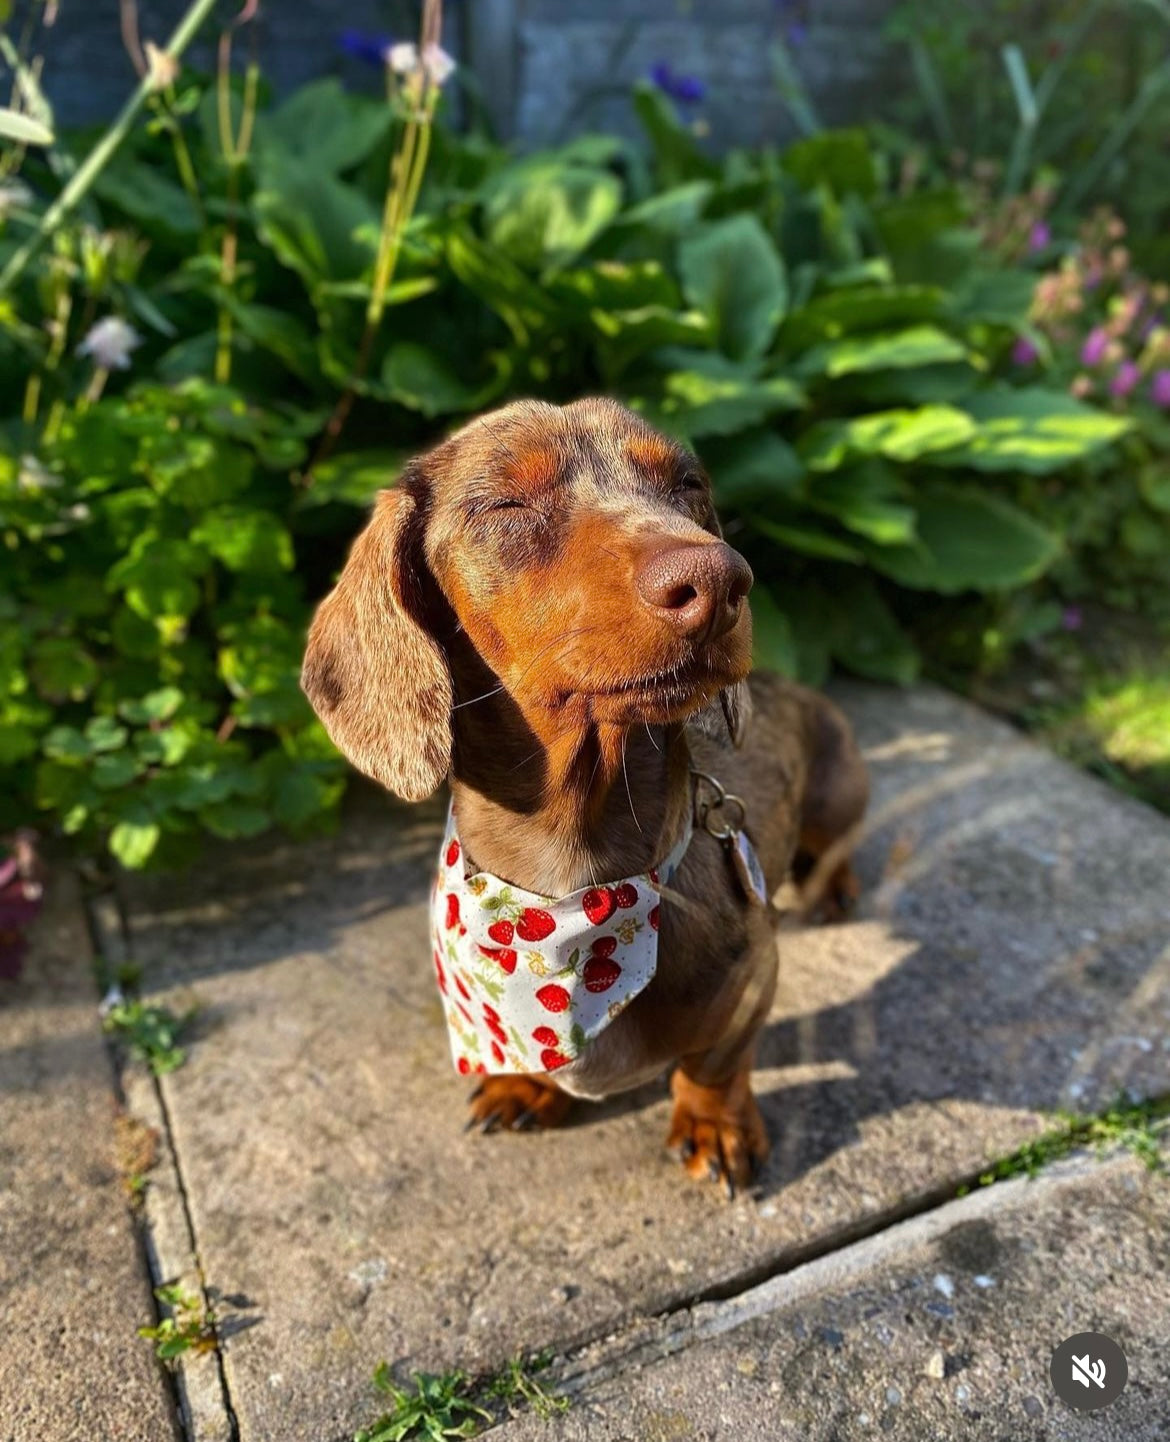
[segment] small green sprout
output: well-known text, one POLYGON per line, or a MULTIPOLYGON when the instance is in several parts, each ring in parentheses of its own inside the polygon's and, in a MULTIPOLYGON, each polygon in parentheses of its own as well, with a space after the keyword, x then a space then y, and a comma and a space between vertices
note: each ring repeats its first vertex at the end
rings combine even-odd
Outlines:
POLYGON ((214 1349, 216 1345, 215 1317, 211 1310, 205 1309, 202 1299, 180 1284, 172 1284, 155 1289, 155 1295, 172 1313, 161 1319, 156 1326, 138 1327, 138 1335, 153 1341, 157 1358, 169 1363, 188 1352, 203 1353, 214 1349))
POLYGON ((479 1431, 481 1421, 494 1422, 493 1415, 471 1399, 468 1376, 460 1371, 453 1371, 440 1375, 414 1373, 414 1392, 398 1387, 391 1378, 387 1364, 382 1361, 374 1372, 373 1385, 391 1401, 392 1407, 368 1429, 363 1429, 356 1434, 354 1442, 402 1442, 406 1439, 420 1438, 432 1442, 442 1442, 446 1439, 472 1437, 479 1431))
POLYGON ((176 1040, 190 1016, 176 1017, 169 1009, 134 999, 122 999, 114 1002, 104 1011, 103 1024, 105 1031, 128 1048, 132 1055, 145 1063, 156 1076, 172 1072, 184 1063, 187 1054, 176 1040))
POLYGON ((537 1379, 537 1374, 547 1369, 551 1364, 553 1355, 551 1351, 545 1350, 525 1360, 521 1353, 503 1366, 485 1386, 485 1396, 504 1402, 513 1413, 518 1402, 526 1403, 533 1413, 542 1420, 549 1420, 554 1416, 569 1409, 570 1403, 568 1398, 549 1391, 537 1379))

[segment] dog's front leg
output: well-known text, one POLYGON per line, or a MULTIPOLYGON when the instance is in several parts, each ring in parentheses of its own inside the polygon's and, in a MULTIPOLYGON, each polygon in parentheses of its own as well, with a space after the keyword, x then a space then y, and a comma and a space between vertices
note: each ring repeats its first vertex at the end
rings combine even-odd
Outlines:
POLYGON ((572 1098, 543 1076, 524 1074, 499 1074, 485 1077, 470 1096, 470 1115, 465 1131, 475 1127, 486 1133, 498 1129, 524 1130, 530 1127, 555 1127, 563 1121, 572 1103, 572 1098))

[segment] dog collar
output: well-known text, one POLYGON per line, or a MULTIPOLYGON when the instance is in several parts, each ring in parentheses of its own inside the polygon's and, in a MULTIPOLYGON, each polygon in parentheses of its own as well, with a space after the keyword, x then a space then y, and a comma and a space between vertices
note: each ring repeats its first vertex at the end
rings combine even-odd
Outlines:
POLYGON ((692 838, 694 825, 689 809, 684 831, 663 862, 643 874, 577 891, 558 899, 533 894, 482 871, 468 875, 452 807, 449 811, 432 901, 433 960, 444 1009, 454 1065, 461 1074, 550 1072, 568 1064, 648 985, 656 972, 661 889, 678 869, 692 838))

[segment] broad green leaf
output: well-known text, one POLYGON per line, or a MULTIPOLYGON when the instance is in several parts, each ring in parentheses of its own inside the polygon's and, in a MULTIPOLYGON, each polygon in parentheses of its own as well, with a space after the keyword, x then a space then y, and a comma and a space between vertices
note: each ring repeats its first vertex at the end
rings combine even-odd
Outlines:
POLYGON ((722 439, 710 439, 701 448, 703 461, 711 477, 718 503, 742 509, 781 496, 792 497, 799 493, 806 472, 794 448, 772 430, 755 429, 722 439))
POLYGON ((113 716, 99 715, 90 718, 85 727, 85 737, 93 753, 105 753, 115 751, 125 746, 129 733, 113 716))
POLYGON ((382 378, 390 397, 400 404, 429 417, 458 413, 466 413, 481 409, 498 393, 506 377, 503 373, 477 385, 465 382, 437 349, 410 341, 401 341, 390 347, 383 366, 382 378))
POLYGON ((203 807, 198 813, 200 823, 214 834, 225 839, 244 838, 260 834, 270 826, 271 818, 267 811, 261 806, 237 799, 231 799, 203 807))
POLYGON ((109 840, 109 849, 118 861, 129 870, 143 867, 154 853, 161 836, 161 830, 158 823, 120 822, 112 830, 109 840))
POLYGON ((136 699, 122 701, 118 707, 119 714, 126 720, 138 725, 170 720, 183 702, 183 693, 175 686, 165 686, 136 699))
POLYGON ((953 594, 967 590, 998 591, 1029 582, 1041 575, 1058 555, 1060 547, 1056 538, 1031 518, 1007 502, 974 486, 936 484, 922 487, 916 496, 918 542, 912 546, 880 546, 870 552, 871 563, 879 570, 905 586, 953 594))
POLYGON ((640 228, 672 235, 684 235, 690 233, 698 224, 715 187, 708 180, 697 180, 674 186, 662 191, 623 211, 614 221, 614 229, 635 231, 640 228))
POLYGON ((748 519, 753 529, 767 536, 786 548, 808 556, 857 564, 865 560, 862 552, 841 539, 804 522, 794 515, 792 519, 777 520, 771 516, 751 515, 748 519))
POLYGON ((457 278, 498 314, 508 327, 518 345, 528 346, 533 332, 556 322, 557 309, 546 293, 503 253, 483 243, 466 227, 453 228, 447 239, 447 259, 457 278))
POLYGON ((834 472, 818 474, 806 492, 808 504, 814 509, 829 515, 851 530, 879 544, 888 545, 913 542, 916 532, 915 510, 905 497, 905 491, 897 472, 882 459, 870 459, 834 472))
POLYGON ((214 555, 231 571, 266 572, 292 569, 294 562, 292 539, 288 532, 270 512, 235 506, 223 506, 208 512, 191 533, 191 539, 214 555))
POLYGON ((143 764, 139 757, 129 750, 125 749, 106 755, 102 755, 96 758, 91 773, 93 784, 100 790, 110 790, 119 789, 128 785, 139 775, 143 768, 143 764))
POLYGON ((797 373, 806 379, 821 375, 831 378, 862 372, 907 368, 966 360, 968 356, 967 347, 935 326, 921 325, 898 331, 848 337, 815 347, 797 360, 797 373))
POLYGON ((1012 470, 1043 474, 1059 470, 1106 447, 1133 428, 1126 417, 1107 414, 1082 403, 1066 393, 1035 388, 1017 391, 1002 385, 966 399, 963 406, 977 427, 973 434, 943 454, 931 456, 932 463, 988 471, 1012 470))
POLYGON ((138 615, 157 624, 173 618, 183 618, 191 614, 199 603, 200 593, 193 577, 202 574, 207 564, 205 554, 187 542, 147 537, 109 571, 107 582, 108 587, 124 591, 127 605, 138 615))
POLYGON ((302 161, 282 156, 270 158, 259 167, 258 187, 253 200, 259 235, 282 263, 298 273, 312 295, 320 282, 362 277, 373 261, 380 218, 369 199, 354 186, 315 170, 302 161))
POLYGON ((55 760, 66 762, 76 762, 89 759, 94 753, 94 748, 90 741, 75 727, 60 725, 51 729, 45 737, 42 746, 45 755, 55 760))
POLYGON ((807 190, 814 190, 820 186, 827 186, 839 196, 855 194, 867 199, 875 193, 877 183, 876 168, 869 138, 864 130, 855 128, 828 131, 796 142, 785 151, 782 162, 784 168, 807 190))
POLYGON ((801 438, 798 449, 810 470, 821 471, 834 470, 856 457, 882 455, 892 460, 909 461, 954 448, 974 436, 977 429, 975 421, 966 413, 951 406, 935 405, 912 410, 889 410, 847 420, 824 421, 814 426, 801 438))
POLYGON ((177 236, 195 236, 202 226, 200 214, 186 190, 155 167, 129 157, 116 156, 101 172, 93 187, 99 197, 115 206, 141 225, 148 233, 167 232, 177 236))
POLYGON ((488 183, 485 204, 488 241, 524 269, 535 271, 564 266, 580 256, 619 212, 623 192, 618 177, 607 171, 567 165, 556 154, 533 156, 509 167, 488 183))
POLYGON ((687 302, 709 316, 716 327, 719 347, 734 360, 754 359, 766 353, 787 308, 788 288, 784 264, 770 237, 754 214, 740 214, 707 225, 679 244, 679 267, 687 302))
POLYGON ((804 393, 791 381, 782 377, 758 378, 739 372, 726 363, 698 368, 703 360, 694 359, 691 369, 671 371, 662 378, 660 394, 634 406, 647 411, 672 433, 694 438, 716 435, 729 435, 758 424, 779 411, 797 409, 805 403, 804 393))
POLYGON ((307 168, 324 175, 336 175, 359 164, 389 131, 394 119, 393 109, 385 103, 345 92, 337 78, 329 77, 300 86, 273 112, 259 116, 256 123, 256 144, 259 150, 274 149, 294 158, 307 168))
POLYGON ((836 340, 856 333, 937 319, 944 313, 948 295, 941 288, 918 285, 884 285, 831 291, 816 296, 786 318, 780 332, 780 346, 785 351, 799 351, 819 341, 836 340))
POLYGON ((599 335, 598 344, 604 370, 609 377, 618 374, 646 353, 663 347, 680 346, 685 347, 700 346, 712 339, 711 325, 707 317, 696 311, 677 311, 658 304, 634 310, 613 312, 600 310, 592 312, 590 318, 599 335))
POLYGON ((635 84, 632 97, 634 110, 653 148, 659 186, 668 189, 696 180, 712 180, 718 176, 718 167, 700 152, 693 137, 682 124, 672 102, 654 85, 646 81, 640 81, 635 84))
POLYGON ((297 499, 298 508, 306 509, 334 502, 363 507, 371 506, 377 491, 393 484, 410 458, 410 451, 391 449, 336 453, 313 471, 311 483, 297 499))
POLYGON ((778 672, 789 677, 795 677, 798 672, 798 659, 788 616, 780 610, 775 601, 766 589, 757 586, 749 597, 752 620, 753 665, 759 668, 778 672))
POLYGON ((29 654, 29 674, 37 693, 45 699, 52 702, 80 701, 92 691, 99 678, 98 665, 78 641, 62 637, 41 638, 34 643, 29 654))

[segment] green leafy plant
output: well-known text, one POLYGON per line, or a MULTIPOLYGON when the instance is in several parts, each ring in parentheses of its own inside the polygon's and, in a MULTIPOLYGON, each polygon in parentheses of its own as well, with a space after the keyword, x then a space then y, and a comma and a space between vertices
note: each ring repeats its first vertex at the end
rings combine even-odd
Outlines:
MULTIPOLYGON (((1122 1099, 1101 1114, 1087 1115, 1064 1112, 1056 1113, 1057 1125, 996 1162, 978 1178, 980 1187, 1018 1176, 1035 1177, 1046 1166, 1086 1147, 1092 1147, 1099 1156, 1108 1150, 1120 1148, 1139 1158, 1152 1171, 1163 1170, 1162 1140, 1170 1126, 1170 1101, 1157 1100, 1135 1103, 1122 1099)), ((962 1188, 959 1195, 965 1194, 970 1188, 962 1188)))
POLYGON ((570 1399, 547 1389, 539 1380, 539 1374, 547 1370, 552 1361, 552 1352, 544 1351, 526 1358, 522 1353, 509 1360, 484 1386, 484 1395, 505 1404, 511 1413, 525 1406, 542 1420, 547 1421, 570 1408, 570 1399))
POLYGON ((202 1299, 181 1284, 169 1284, 155 1289, 154 1295, 170 1312, 155 1325, 138 1327, 138 1335, 153 1342, 156 1356, 164 1362, 172 1363, 188 1352, 201 1353, 214 1350, 217 1344, 214 1314, 204 1306, 202 1299))
MULTIPOLYGON (((654 85, 634 92, 645 143, 592 134, 516 159, 477 130, 458 135, 444 125, 438 88, 385 101, 353 95, 325 79, 272 106, 252 70, 237 78, 224 63, 210 88, 180 74, 92 177, 86 223, 65 215, 0 300, 0 394, 20 399, 0 420, 0 771, 5 825, 41 814, 85 847, 105 846, 126 867, 189 863, 203 837, 250 838, 277 824, 298 836, 334 820, 347 773, 297 688, 304 629, 378 486, 392 484, 405 458, 469 416, 523 394, 559 401, 608 390, 693 446, 710 471, 727 533, 752 562, 758 661, 818 683, 835 663, 867 677, 907 682, 920 668, 917 615, 942 597, 1010 599, 1079 547, 1078 518, 1030 499, 1077 467, 1112 476, 1135 421, 1012 364, 1013 347, 1030 331, 1035 272, 983 245, 961 185, 903 187, 892 152, 861 130, 812 131, 794 145, 710 158, 654 85)), ((30 153, 20 173, 29 194, 0 213, 0 265, 47 230, 57 184, 50 163, 30 153)))
POLYGON ((149 1004, 137 999, 121 999, 108 1006, 103 1013, 103 1026, 105 1031, 128 1049, 133 1056, 147 1065, 156 1076, 174 1071, 185 1062, 186 1055, 178 1040, 190 1017, 178 1018, 167 1008, 149 1004))
POLYGON ((440 1375, 415 1373, 413 1390, 397 1387, 384 1362, 375 1370, 373 1381, 375 1388, 390 1400, 391 1406, 373 1425, 355 1434, 355 1442, 402 1442, 406 1439, 419 1438, 440 1442, 447 1438, 472 1437, 479 1431, 481 1422, 494 1420, 491 1413, 474 1401, 469 1392, 469 1380, 463 1372, 453 1371, 440 1375))

